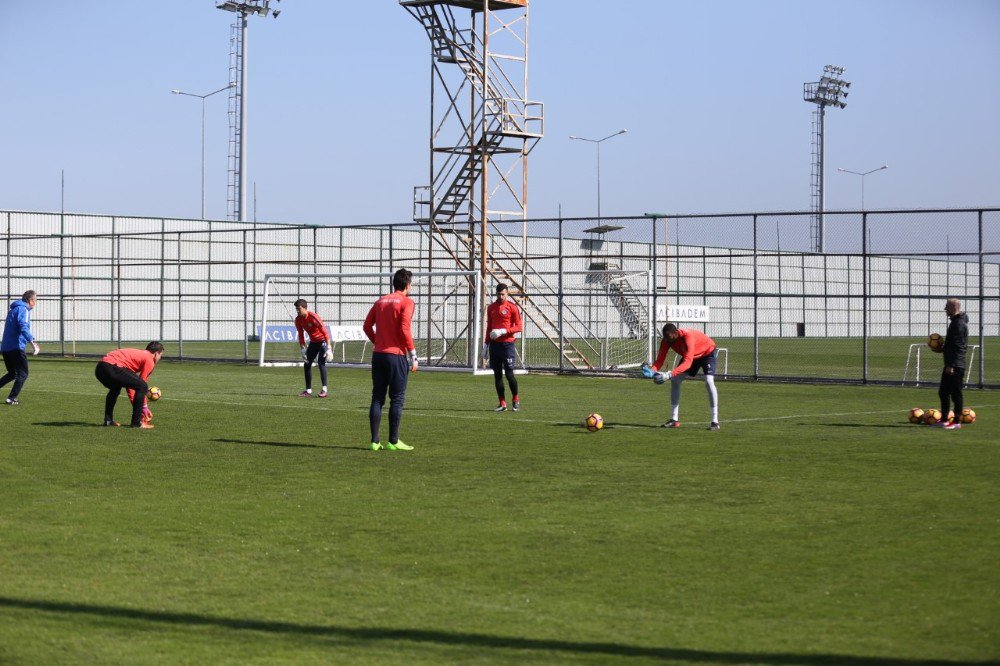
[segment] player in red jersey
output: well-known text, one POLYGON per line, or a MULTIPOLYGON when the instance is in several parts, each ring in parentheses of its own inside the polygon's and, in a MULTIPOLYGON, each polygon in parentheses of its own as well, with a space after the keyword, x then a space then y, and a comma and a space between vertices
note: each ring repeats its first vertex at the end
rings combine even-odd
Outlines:
POLYGON ((510 299, 507 285, 501 283, 496 286, 496 301, 487 307, 487 321, 482 354, 484 358, 488 357, 495 380, 495 386, 499 401, 495 411, 500 412, 507 410, 503 378, 505 374, 512 393, 512 411, 519 411, 520 407, 518 385, 514 371, 516 359, 515 344, 515 334, 523 330, 522 320, 519 308, 510 299))
POLYGON ((681 383, 688 376, 695 377, 699 369, 703 370, 712 415, 709 430, 716 431, 720 430, 718 414, 718 396, 714 381, 718 352, 716 344, 709 336, 695 329, 678 329, 674 324, 666 323, 662 330, 663 339, 660 344, 657 359, 651 367, 644 365, 642 369, 644 376, 651 378, 658 383, 664 383, 668 378, 671 382, 671 394, 672 416, 662 427, 677 428, 682 424, 678 421, 681 383), (679 363, 672 371, 659 372, 671 348, 681 359, 679 363))
POLYGON ((312 363, 316 362, 320 370, 322 389, 318 396, 325 399, 328 395, 327 369, 326 365, 329 346, 329 336, 327 328, 322 319, 317 313, 311 312, 307 309, 307 301, 303 299, 297 299, 294 304, 297 314, 295 321, 302 357, 304 361, 305 390, 299 393, 299 397, 312 397, 312 363), (305 335, 309 336, 309 342, 307 347, 305 340, 305 335))
POLYGON ((378 299, 369 312, 363 326, 364 332, 374 345, 372 360, 372 376, 373 388, 369 414, 371 434, 371 449, 376 451, 383 448, 379 435, 382 411, 388 390, 390 401, 389 419, 390 426, 388 443, 383 447, 389 450, 412 450, 412 446, 407 445, 398 438, 409 372, 418 371, 418 362, 411 329, 411 322, 414 310, 414 301, 408 297, 413 273, 404 269, 398 269, 393 276, 393 292, 378 299))
POLYGON ((132 407, 131 427, 150 429, 154 427, 150 422, 153 416, 146 403, 146 395, 148 388, 146 381, 163 355, 164 348, 162 344, 154 341, 149 343, 144 350, 127 348, 113 350, 103 357, 95 369, 95 376, 109 390, 106 396, 104 426, 120 426, 113 418, 114 407, 122 389, 126 388, 132 407))

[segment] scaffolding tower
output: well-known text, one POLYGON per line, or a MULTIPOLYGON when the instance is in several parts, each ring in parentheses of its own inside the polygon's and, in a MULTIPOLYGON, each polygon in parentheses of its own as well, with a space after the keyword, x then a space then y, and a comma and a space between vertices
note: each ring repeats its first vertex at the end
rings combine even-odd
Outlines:
POLYGON ((824 124, 826 106, 844 109, 850 83, 842 79, 846 68, 828 64, 824 69, 819 82, 808 82, 804 84, 803 95, 804 100, 816 105, 813 114, 811 190, 811 208, 813 212, 811 227, 811 242, 813 251, 821 253, 825 252, 825 180, 824 176, 825 148, 824 124))

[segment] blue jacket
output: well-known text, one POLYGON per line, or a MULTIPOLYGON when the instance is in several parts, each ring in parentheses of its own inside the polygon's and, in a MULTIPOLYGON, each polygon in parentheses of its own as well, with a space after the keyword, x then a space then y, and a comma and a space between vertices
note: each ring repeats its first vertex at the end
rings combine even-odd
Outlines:
POLYGON ((5 352, 25 349, 27 345, 34 339, 31 333, 30 307, 24 300, 17 300, 12 302, 6 319, 0 351, 5 352))

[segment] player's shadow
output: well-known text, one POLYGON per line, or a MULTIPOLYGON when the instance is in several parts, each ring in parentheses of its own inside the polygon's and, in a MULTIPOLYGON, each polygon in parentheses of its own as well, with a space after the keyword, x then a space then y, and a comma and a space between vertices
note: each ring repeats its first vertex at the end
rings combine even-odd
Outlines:
POLYGON ((49 422, 34 422, 33 425, 55 427, 105 427, 99 423, 76 421, 51 421, 49 422))
POLYGON ((355 451, 367 451, 367 448, 359 446, 350 446, 311 444, 287 442, 252 440, 225 438, 216 438, 209 441, 232 444, 244 444, 285 448, 302 448, 325 449, 339 449, 355 451))
MULTIPOLYGON (((354 641, 378 644, 381 649, 401 642, 416 646, 452 646, 476 649, 488 657, 490 651, 532 651, 544 653, 560 660, 581 658, 622 657, 676 663, 748 664, 763 663, 793 666, 825 666, 836 664, 845 666, 997 666, 997 660, 972 661, 861 656, 846 654, 814 653, 742 652, 639 645, 607 641, 584 641, 430 629, 394 627, 355 627, 220 616, 179 611, 167 611, 81 603, 38 600, 0 596, 0 609, 11 611, 36 611, 95 619, 109 619, 119 623, 137 622, 144 631, 147 623, 160 623, 174 633, 182 625, 193 631, 203 631, 207 628, 269 635, 283 639, 293 637, 301 641, 354 641)), ((494 656, 507 656, 501 652, 494 656)))

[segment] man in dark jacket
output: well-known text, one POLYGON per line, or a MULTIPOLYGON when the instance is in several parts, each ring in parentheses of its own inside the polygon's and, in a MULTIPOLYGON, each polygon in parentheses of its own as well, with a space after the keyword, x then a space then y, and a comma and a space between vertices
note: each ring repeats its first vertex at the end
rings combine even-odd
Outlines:
POLYGON ((31 332, 31 322, 30 311, 34 308, 37 298, 35 291, 31 290, 25 292, 20 300, 16 300, 11 303, 5 324, 0 349, 7 372, 0 379, 0 388, 13 380, 13 386, 5 404, 19 405, 18 397, 29 373, 27 356, 25 350, 28 344, 32 345, 34 355, 38 354, 40 349, 31 332))
POLYGON ((968 334, 968 316, 961 311, 961 302, 957 299, 950 299, 946 302, 945 311, 950 319, 943 350, 944 366, 939 389, 942 418, 936 425, 948 429, 961 429, 960 418, 964 404, 962 390, 966 369, 966 354, 968 334), (951 407, 953 401, 955 418, 953 422, 949 422, 948 415, 951 407))

